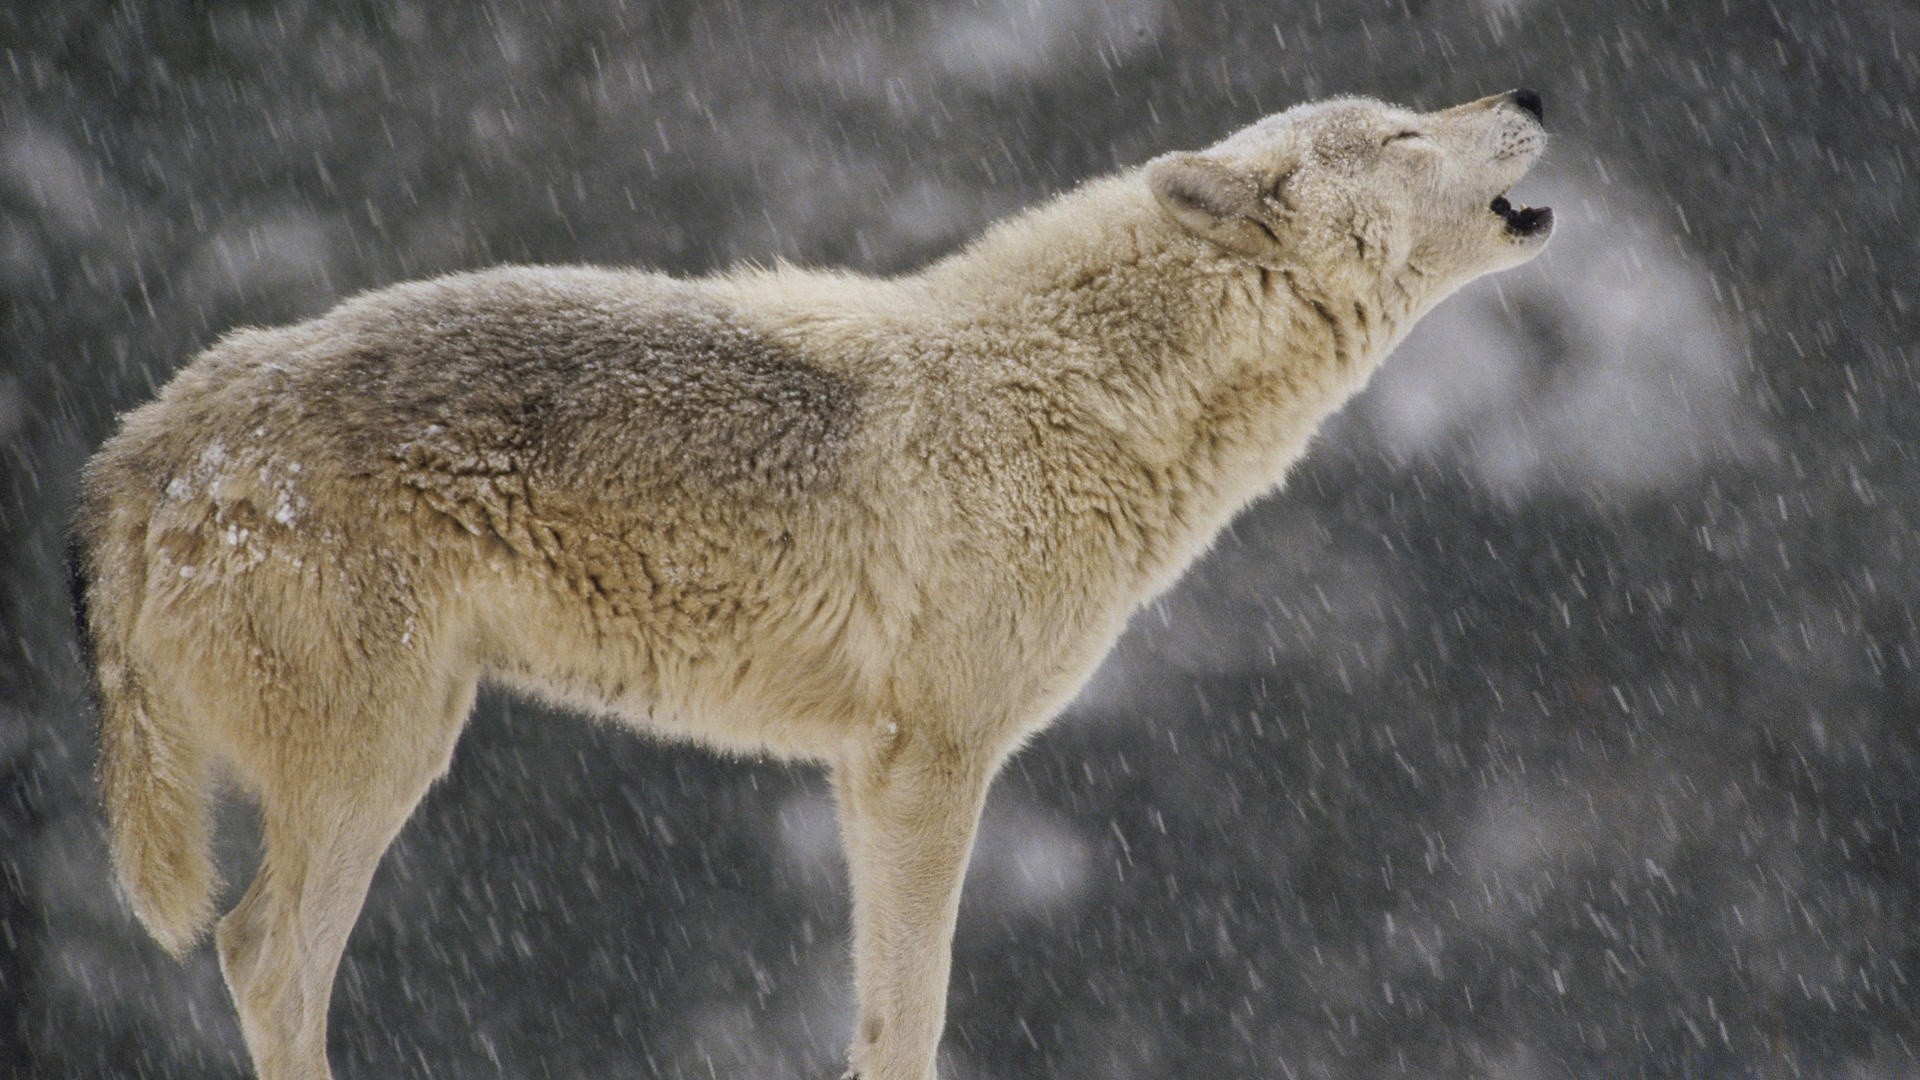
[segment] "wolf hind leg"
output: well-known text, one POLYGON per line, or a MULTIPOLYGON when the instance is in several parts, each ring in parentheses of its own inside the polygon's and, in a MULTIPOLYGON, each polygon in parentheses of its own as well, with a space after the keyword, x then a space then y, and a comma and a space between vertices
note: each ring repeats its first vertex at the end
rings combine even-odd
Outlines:
MULTIPOLYGON (((283 774, 286 783, 258 792, 264 849, 258 871, 240 902, 217 923, 216 938, 221 969, 239 1015, 243 1036, 260 1080, 331 1080, 326 1053, 327 1014, 337 968, 381 858, 431 783, 444 772, 473 696, 471 685, 447 696, 453 706, 410 739, 387 741, 384 754, 356 746, 337 762, 319 761, 302 775, 283 774)), ((333 731, 366 730, 338 724, 333 731)))

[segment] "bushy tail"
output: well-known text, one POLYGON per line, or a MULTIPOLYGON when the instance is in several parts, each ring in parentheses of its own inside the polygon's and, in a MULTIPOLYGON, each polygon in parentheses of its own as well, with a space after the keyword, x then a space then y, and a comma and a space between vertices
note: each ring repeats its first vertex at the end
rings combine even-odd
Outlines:
POLYGON ((178 957, 193 947, 212 920, 217 874, 211 856, 206 767, 195 741, 150 693, 129 640, 146 591, 144 519, 123 505, 116 514, 103 507, 83 509, 69 554, 69 569, 83 649, 93 673, 98 715, 99 760, 98 777, 107 815, 113 866, 136 916, 161 946, 178 957))

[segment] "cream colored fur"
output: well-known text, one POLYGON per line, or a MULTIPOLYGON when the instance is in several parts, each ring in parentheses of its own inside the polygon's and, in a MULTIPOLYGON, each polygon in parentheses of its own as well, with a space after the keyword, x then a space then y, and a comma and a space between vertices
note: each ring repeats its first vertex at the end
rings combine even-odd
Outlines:
POLYGON ((1323 419, 1355 391, 1418 316, 1468 279, 1530 258, 1546 230, 1520 235, 1488 207, 1538 156, 1544 136, 1520 98, 1505 95, 1426 115, 1358 99, 1302 107, 1268 119, 1199 154, 1176 154, 1083 187, 1008 223, 922 273, 890 280, 780 268, 691 281, 605 269, 507 268, 387 288, 294 327, 232 333, 182 370, 88 464, 77 537, 101 700, 101 775, 117 871, 141 921, 170 952, 190 949, 213 918, 206 798, 214 771, 229 772, 259 804, 265 848, 257 878, 217 929, 218 954, 261 1077, 324 1079, 326 1007, 339 958, 380 855, 450 757, 481 679, 726 749, 818 761, 831 767, 853 886, 858 1016, 850 1064, 865 1080, 927 1080, 935 1071, 960 883, 987 785, 1004 759, 1073 696, 1139 603, 1174 580, 1239 508, 1278 483, 1323 419))

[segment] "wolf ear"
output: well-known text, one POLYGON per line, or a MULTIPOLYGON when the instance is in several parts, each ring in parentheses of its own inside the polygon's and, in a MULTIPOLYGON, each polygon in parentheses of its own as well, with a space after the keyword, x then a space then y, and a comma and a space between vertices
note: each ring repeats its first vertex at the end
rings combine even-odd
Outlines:
POLYGON ((1269 215, 1258 179, 1208 156, 1196 153, 1177 153, 1164 156, 1148 164, 1146 179, 1162 210, 1175 222, 1192 233, 1257 261, 1270 261, 1283 253, 1279 235, 1268 221, 1269 215))

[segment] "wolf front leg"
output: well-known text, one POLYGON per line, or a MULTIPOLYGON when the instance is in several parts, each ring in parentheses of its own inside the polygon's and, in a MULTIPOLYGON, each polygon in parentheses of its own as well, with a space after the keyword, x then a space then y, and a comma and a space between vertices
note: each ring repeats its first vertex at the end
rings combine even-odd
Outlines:
POLYGON ((885 745, 838 764, 835 785, 853 892, 854 952, 858 1014, 850 1055, 850 1076, 862 1080, 934 1080, 936 1055, 944 1023, 952 943, 962 881, 986 792, 1000 756, 957 740, 900 730, 885 745))

